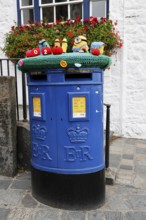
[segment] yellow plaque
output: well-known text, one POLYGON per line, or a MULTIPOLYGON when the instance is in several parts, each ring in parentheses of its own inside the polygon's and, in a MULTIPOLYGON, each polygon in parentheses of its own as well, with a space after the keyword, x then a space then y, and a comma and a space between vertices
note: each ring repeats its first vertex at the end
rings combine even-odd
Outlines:
POLYGON ((73 118, 85 118, 86 116, 86 97, 73 97, 72 100, 72 106, 73 118))
POLYGON ((41 98, 39 97, 33 97, 33 115, 37 117, 41 117, 41 98))

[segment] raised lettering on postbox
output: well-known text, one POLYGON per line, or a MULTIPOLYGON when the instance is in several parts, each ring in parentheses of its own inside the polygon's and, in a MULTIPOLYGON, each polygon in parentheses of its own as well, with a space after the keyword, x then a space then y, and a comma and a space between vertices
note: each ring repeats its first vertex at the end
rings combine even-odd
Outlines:
POLYGON ((65 157, 64 161, 69 162, 76 162, 77 160, 82 161, 92 160, 94 159, 92 155, 90 153, 90 146, 81 146, 77 148, 78 147, 72 146, 64 146, 65 152, 65 157))
POLYGON ((46 145, 40 144, 33 142, 32 145, 32 156, 36 158, 45 160, 49 160, 51 161, 52 159, 50 155, 50 154, 49 150, 50 152, 50 147, 46 145))

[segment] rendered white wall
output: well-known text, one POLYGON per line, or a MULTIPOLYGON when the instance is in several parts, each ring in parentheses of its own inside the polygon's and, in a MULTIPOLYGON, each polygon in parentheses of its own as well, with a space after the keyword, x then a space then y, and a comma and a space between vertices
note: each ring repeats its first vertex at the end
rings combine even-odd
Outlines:
POLYGON ((122 135, 126 137, 141 138, 146 138, 146 0, 140 0, 137 1, 133 0, 130 1, 126 0, 110 0, 110 19, 114 20, 118 20, 118 28, 122 37, 124 41, 124 45, 122 49, 118 54, 116 58, 117 59, 116 63, 113 58, 113 64, 110 70, 105 72, 105 84, 104 86, 105 102, 112 104, 111 111, 111 129, 118 135, 122 135))
MULTIPOLYGON (((16 0, 0 0, 1 13, 0 14, 0 35, 1 33, 0 42, 0 47, 4 46, 3 45, 5 36, 4 35, 10 30, 11 26, 15 25, 14 24, 14 21, 17 21, 17 5, 16 0)), ((4 55, 0 49, 0 57, 3 58, 4 56, 4 55)))

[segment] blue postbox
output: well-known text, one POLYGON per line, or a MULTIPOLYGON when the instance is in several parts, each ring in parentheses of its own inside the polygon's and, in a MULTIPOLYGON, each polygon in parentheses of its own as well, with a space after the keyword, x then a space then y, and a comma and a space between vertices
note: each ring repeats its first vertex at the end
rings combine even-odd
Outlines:
POLYGON ((91 67, 71 68, 33 68, 27 69, 29 97, 30 123, 31 141, 31 153, 32 175, 32 189, 34 197, 43 203, 63 208, 76 209, 85 208, 102 205, 105 197, 105 186, 104 169, 105 165, 104 158, 103 135, 103 68, 91 67))

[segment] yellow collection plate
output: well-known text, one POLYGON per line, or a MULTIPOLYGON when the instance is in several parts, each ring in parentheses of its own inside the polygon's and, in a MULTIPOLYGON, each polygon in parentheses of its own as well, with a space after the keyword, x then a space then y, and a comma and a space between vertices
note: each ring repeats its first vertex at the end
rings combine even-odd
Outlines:
POLYGON ((37 117, 41 117, 41 98, 39 97, 33 97, 33 116, 37 117))
POLYGON ((72 106, 73 118, 85 118, 86 116, 86 97, 73 97, 72 100, 72 106))

